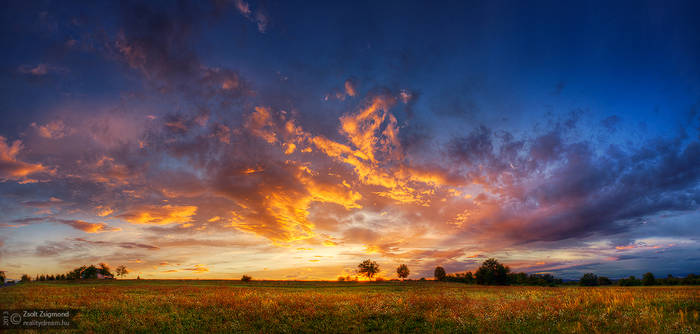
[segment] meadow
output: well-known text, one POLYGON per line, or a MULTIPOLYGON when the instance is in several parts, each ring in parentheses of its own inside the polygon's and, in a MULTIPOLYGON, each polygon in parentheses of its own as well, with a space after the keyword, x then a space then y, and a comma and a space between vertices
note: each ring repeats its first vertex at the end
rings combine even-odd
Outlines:
POLYGON ((217 332, 295 333, 414 332, 513 333, 700 333, 700 286, 616 287, 582 287, 480 286, 431 281, 387 282, 323 282, 152 280, 114 280, 116 281, 35 282, 0 288, 0 308, 70 308, 80 311, 75 319, 79 332, 112 333, 162 332, 167 333, 217 332))

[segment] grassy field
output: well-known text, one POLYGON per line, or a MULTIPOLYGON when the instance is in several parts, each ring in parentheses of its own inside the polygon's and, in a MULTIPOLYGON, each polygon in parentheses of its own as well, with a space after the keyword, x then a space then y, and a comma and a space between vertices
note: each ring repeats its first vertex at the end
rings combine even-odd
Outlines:
POLYGON ((32 283, 0 289, 0 308, 72 308, 80 311, 76 319, 80 331, 104 333, 125 332, 260 332, 384 332, 537 333, 551 332, 600 333, 700 333, 700 287, 488 287, 427 281, 359 283, 355 282, 289 282, 183 281, 120 280, 91 282, 48 282, 32 283))

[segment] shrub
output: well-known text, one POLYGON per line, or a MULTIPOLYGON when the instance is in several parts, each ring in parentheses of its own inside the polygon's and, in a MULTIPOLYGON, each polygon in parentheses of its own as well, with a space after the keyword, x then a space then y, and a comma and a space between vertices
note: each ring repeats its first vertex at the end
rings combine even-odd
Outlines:
POLYGON ((644 274, 642 280, 643 285, 648 286, 655 285, 656 283, 655 277, 654 277, 653 273, 649 272, 648 272, 644 274))
POLYGON ((600 276, 598 278, 598 285, 611 285, 612 283, 612 282, 608 277, 600 276))
POLYGON ((598 276, 592 273, 585 273, 581 278, 579 282, 580 286, 597 286, 598 284, 598 276))
POLYGON ((621 286, 636 286, 641 285, 641 281, 636 279, 636 277, 634 276, 630 276, 629 278, 625 279, 624 278, 619 280, 618 283, 621 286))

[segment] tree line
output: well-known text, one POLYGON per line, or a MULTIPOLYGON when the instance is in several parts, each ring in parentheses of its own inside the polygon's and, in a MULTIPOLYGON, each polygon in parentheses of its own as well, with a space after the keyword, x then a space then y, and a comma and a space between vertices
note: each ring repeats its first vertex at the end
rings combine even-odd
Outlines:
MULTIPOLYGON (((640 280, 632 276, 614 281, 604 276, 598 276, 592 273, 584 274, 579 281, 564 282, 562 278, 557 278, 548 273, 540 274, 529 274, 521 272, 512 272, 508 266, 502 264, 493 257, 484 261, 475 273, 471 272, 448 274, 443 267, 439 266, 434 269, 434 279, 438 281, 455 282, 483 285, 519 285, 552 286, 567 284, 578 284, 582 286, 592 286, 617 284, 621 286, 650 285, 695 285, 700 284, 700 275, 690 274, 683 278, 676 278, 669 274, 667 278, 656 279, 652 273, 645 273, 640 280)), ((379 265, 374 261, 367 259, 358 265, 358 274, 372 280, 380 271, 379 265)), ((401 264, 395 269, 399 278, 405 279, 411 274, 407 264, 401 264)), ((349 280, 349 278, 339 277, 339 280, 349 280)))
MULTIPOLYGON (((44 281, 67 280, 90 279, 98 279, 98 274, 104 277, 112 278, 115 276, 111 271, 110 266, 105 263, 101 263, 97 265, 84 265, 76 268, 66 273, 58 274, 37 274, 33 280, 33 281, 44 281)), ((121 265, 116 268, 115 272, 116 276, 123 277, 129 273, 129 270, 123 265, 121 265)), ((25 274, 21 278, 21 282, 29 282, 33 279, 29 275, 25 274)))
POLYGON ((584 286, 602 286, 615 284, 621 286, 642 286, 665 285, 696 285, 700 284, 700 276, 693 274, 689 274, 685 277, 682 278, 673 276, 669 274, 666 278, 656 278, 651 272, 646 272, 640 280, 634 276, 630 276, 629 278, 624 278, 614 281, 604 276, 598 276, 593 273, 585 273, 579 280, 579 285, 584 286))
MULTIPOLYGON (((456 282, 460 282, 468 284, 493 285, 507 285, 511 284, 522 285, 537 285, 546 286, 560 284, 564 282, 560 279, 556 278, 550 274, 539 274, 511 273, 509 267, 502 264, 495 259, 485 260, 475 273, 471 272, 448 274, 443 267, 439 266, 434 269, 434 279, 438 281, 456 282)), ((367 259, 358 265, 358 274, 372 280, 380 271, 379 265, 374 261, 367 259)), ((410 270, 406 264, 401 264, 396 269, 397 276, 402 279, 406 279, 410 275, 410 270)), ((342 276, 337 279, 342 281, 351 279, 342 276)))

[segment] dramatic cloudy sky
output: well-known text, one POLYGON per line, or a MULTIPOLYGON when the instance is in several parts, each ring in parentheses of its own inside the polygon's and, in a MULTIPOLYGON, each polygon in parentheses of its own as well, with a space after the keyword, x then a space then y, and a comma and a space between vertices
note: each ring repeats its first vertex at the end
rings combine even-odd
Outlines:
POLYGON ((380 263, 385 277, 394 277, 397 264, 407 263, 414 278, 430 275, 437 264, 452 272, 473 270, 487 257, 496 257, 516 271, 549 272, 564 278, 577 278, 583 271, 618 277, 645 273, 684 275, 700 269, 700 29, 697 1, 636 1, 629 4, 496 1, 410 4, 405 1, 295 2, 241 0, 81 3, 46 1, 7 1, 0 14, 0 267, 10 277, 63 272, 82 264, 106 262, 113 266, 123 264, 143 278, 237 278, 244 273, 265 279, 329 279, 352 273, 359 261, 369 257, 380 263))

